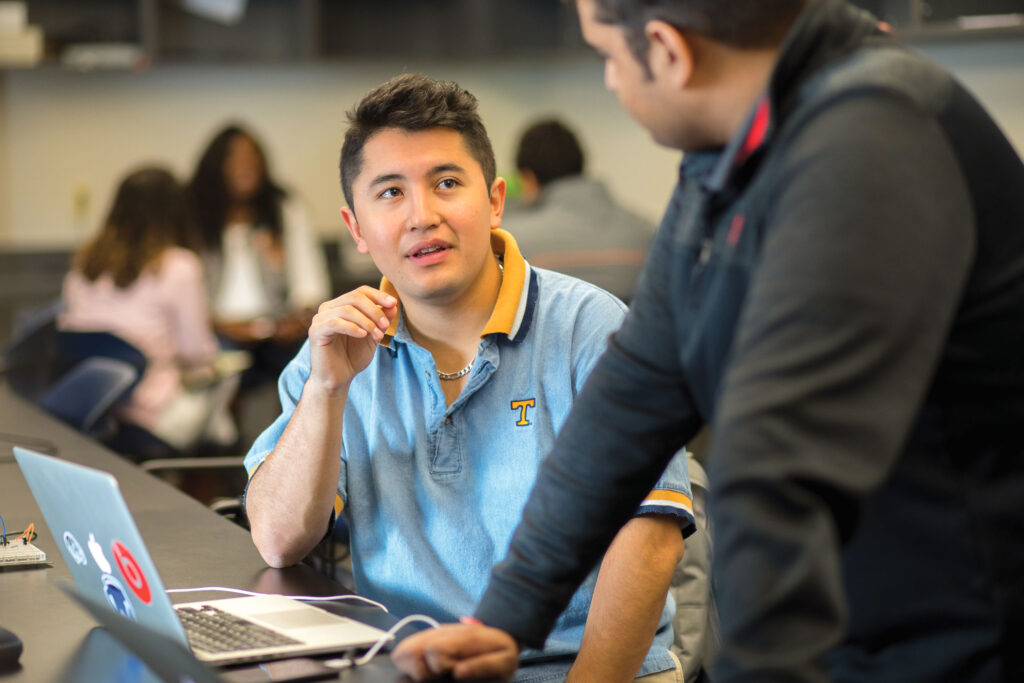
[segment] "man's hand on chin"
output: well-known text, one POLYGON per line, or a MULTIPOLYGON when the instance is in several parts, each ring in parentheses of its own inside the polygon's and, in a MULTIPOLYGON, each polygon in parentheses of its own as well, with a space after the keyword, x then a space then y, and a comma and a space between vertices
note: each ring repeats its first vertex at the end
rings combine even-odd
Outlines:
POLYGON ((434 679, 448 673, 458 680, 510 681, 517 667, 520 648, 515 640, 506 632, 477 623, 445 624, 438 628, 421 632, 403 640, 392 653, 392 660, 403 673, 418 681, 434 679))

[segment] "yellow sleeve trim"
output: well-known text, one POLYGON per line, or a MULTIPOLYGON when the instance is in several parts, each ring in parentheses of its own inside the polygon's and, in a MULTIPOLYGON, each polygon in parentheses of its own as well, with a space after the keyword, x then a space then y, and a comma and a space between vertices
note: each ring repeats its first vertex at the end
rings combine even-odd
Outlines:
POLYGON ((652 505, 668 505, 674 507, 682 507, 692 513, 692 502, 690 498, 684 494, 670 490, 654 490, 647 496, 641 504, 641 506, 652 505))
POLYGON ((344 503, 340 497, 340 496, 336 495, 334 502, 334 509, 335 515, 340 515, 344 508, 344 503))

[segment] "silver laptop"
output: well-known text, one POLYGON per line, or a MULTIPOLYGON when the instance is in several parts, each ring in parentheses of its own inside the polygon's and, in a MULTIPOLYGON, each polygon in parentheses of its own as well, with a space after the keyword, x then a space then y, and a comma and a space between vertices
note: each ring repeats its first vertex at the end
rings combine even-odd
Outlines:
POLYGON ((341 651, 369 646, 386 636, 384 631, 282 596, 253 596, 172 605, 113 476, 104 472, 16 447, 14 454, 78 587, 85 595, 109 605, 121 614, 190 647, 198 659, 219 665, 341 651))

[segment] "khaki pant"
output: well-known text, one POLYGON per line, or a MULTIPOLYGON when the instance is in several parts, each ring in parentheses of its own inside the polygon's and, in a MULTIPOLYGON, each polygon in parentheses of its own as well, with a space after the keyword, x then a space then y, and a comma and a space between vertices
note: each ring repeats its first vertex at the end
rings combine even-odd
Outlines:
POLYGON ((676 664, 675 668, 635 678, 635 683, 684 683, 683 671, 682 666, 675 654, 670 651, 669 652, 676 664))
POLYGON ((230 402, 238 390, 240 374, 234 374, 217 380, 212 386, 198 391, 180 391, 162 410, 151 432, 177 450, 186 450, 203 438, 224 445, 237 440, 237 429, 229 411, 230 402))

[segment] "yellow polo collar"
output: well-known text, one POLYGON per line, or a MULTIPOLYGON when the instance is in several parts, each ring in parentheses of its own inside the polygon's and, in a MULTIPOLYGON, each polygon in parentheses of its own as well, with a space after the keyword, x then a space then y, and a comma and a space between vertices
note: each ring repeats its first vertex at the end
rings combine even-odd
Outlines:
MULTIPOLYGON (((495 228, 491 233, 491 245, 495 254, 503 260, 503 276, 496 303, 489 319, 480 336, 496 333, 502 333, 512 339, 516 336, 523 321, 528 295, 529 267, 520 252, 513 236, 505 230, 495 228)), ((386 278, 382 278, 379 289, 399 299, 398 294, 393 285, 386 278)), ((398 321, 397 316, 386 332, 385 346, 395 334, 398 321)))

